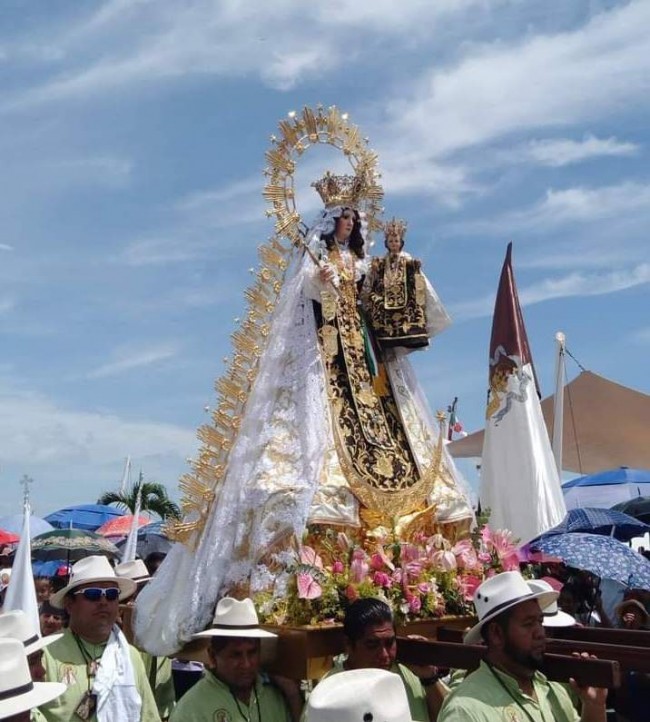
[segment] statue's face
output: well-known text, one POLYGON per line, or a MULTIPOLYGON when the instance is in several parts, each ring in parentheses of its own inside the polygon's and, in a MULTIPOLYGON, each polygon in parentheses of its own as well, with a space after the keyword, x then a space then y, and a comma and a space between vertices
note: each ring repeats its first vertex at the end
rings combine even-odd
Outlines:
POLYGON ((386 246, 391 254, 396 254, 401 251, 403 244, 401 239, 398 235, 394 234, 389 234, 386 239, 386 246))
POLYGON ((350 209, 345 209, 340 217, 337 219, 335 233, 338 239, 347 240, 350 236, 354 227, 354 211, 350 209))

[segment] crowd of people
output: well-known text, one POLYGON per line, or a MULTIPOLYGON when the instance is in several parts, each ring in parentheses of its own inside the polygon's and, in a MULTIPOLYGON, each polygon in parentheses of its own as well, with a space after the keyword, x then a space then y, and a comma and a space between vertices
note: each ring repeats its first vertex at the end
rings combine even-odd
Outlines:
MULTIPOLYGON (((154 657, 131 646, 122 630, 129 604, 149 581, 161 559, 138 560, 112 566, 104 556, 89 556, 74 564, 67 579, 34 579, 38 596, 40 629, 20 610, 0 613, 0 720, 61 720, 207 722, 418 722, 568 720, 604 722, 613 700, 607 689, 548 681, 542 672, 547 628, 580 624, 576 616, 576 590, 595 607, 596 603, 585 575, 526 580, 518 571, 502 572, 481 583, 474 596, 477 623, 465 632, 464 643, 484 645, 486 652, 476 671, 407 665, 398 662, 396 626, 390 607, 382 598, 361 598, 348 605, 343 626, 345 649, 315 686, 262 672, 262 660, 269 655, 268 643, 277 635, 261 627, 252 600, 222 597, 217 604, 212 626, 194 637, 207 643, 206 666, 189 683, 172 669, 172 659, 154 657)), ((614 614, 616 626, 627 629, 648 629, 648 598, 640 593, 617 604, 614 614)), ((647 711, 647 675, 633 675, 628 685, 638 697, 621 706, 624 720, 643 720, 647 711)), ((181 661, 177 670, 188 671, 181 661)))

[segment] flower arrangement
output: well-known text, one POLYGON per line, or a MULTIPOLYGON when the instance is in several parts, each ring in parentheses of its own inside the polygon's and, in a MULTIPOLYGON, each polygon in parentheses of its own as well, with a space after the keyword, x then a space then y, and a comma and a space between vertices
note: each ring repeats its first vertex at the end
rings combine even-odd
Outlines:
POLYGON ((319 625, 343 621, 346 605, 361 597, 380 597, 390 605, 398 623, 450 615, 473 614, 472 600, 476 587, 486 578, 502 571, 518 569, 520 560, 512 533, 504 530, 493 531, 486 525, 469 537, 452 544, 441 535, 421 536, 409 541, 400 541, 394 537, 367 539, 357 539, 342 532, 320 528, 308 530, 301 543, 290 553, 285 552, 275 562, 283 568, 282 590, 273 586, 258 591, 254 597, 262 621, 270 624, 319 625))

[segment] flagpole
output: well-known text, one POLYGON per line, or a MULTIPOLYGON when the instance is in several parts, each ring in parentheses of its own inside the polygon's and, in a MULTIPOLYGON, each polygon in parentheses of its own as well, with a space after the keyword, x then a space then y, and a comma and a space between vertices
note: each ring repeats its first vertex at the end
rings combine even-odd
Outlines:
POLYGON ((558 475, 561 481, 562 467, 563 443, 563 417, 565 374, 565 352, 566 338, 563 332, 557 332, 555 336, 556 346, 555 383, 552 448, 558 475))
POLYGON ((125 493, 127 485, 130 475, 131 464, 131 460, 130 455, 127 455, 125 462, 125 466, 120 486, 120 493, 123 494, 125 493))

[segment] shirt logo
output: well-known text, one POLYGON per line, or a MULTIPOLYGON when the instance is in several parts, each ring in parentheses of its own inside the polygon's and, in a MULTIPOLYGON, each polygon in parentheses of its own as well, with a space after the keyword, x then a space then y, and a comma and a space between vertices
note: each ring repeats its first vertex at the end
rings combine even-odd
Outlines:
POLYGON ((219 709, 214 712, 213 718, 214 722, 231 722, 231 718, 230 715, 226 709, 219 709))
POLYGON ((60 670, 60 681, 64 683, 67 687, 77 684, 77 678, 75 669, 73 665, 63 664, 60 670))

